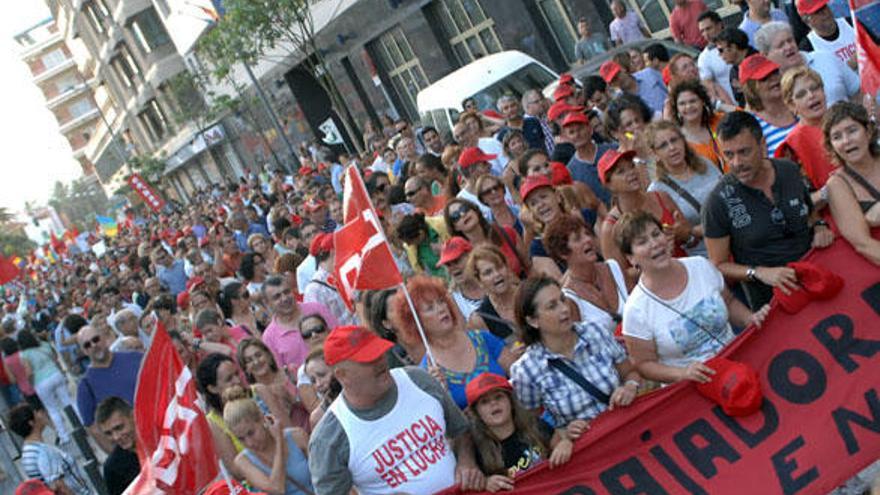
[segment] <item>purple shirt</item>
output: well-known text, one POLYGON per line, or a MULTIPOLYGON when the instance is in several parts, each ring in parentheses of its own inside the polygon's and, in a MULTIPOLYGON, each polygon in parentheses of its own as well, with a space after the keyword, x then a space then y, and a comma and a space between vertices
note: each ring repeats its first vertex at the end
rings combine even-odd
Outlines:
POLYGON ((89 367, 80 381, 77 392, 77 407, 84 426, 91 426, 94 422, 94 415, 97 405, 106 398, 114 396, 121 398, 133 407, 135 391, 138 379, 138 374, 143 356, 140 352, 114 352, 110 367, 104 368, 89 367))
MULTIPOLYGON (((297 326, 288 327, 279 323, 275 317, 265 330, 262 337, 263 342, 272 352, 279 367, 288 367, 295 372, 298 367, 302 365, 309 352, 308 346, 303 339, 297 326)), ((299 303, 301 317, 316 314, 324 319, 329 329, 335 328, 338 324, 336 319, 324 305, 316 302, 299 303)))

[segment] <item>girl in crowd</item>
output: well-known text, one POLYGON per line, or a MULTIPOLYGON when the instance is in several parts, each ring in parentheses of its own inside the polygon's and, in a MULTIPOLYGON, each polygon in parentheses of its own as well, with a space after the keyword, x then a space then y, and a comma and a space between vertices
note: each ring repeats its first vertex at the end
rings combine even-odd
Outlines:
POLYGON ((332 369, 325 363, 323 349, 319 347, 311 351, 304 362, 307 373, 311 381, 315 384, 315 388, 319 402, 315 408, 311 413, 309 421, 311 428, 315 427, 331 404, 338 396, 341 392, 341 386, 334 376, 332 369))
POLYGON ((641 383, 638 373, 623 349, 610 334, 590 324, 574 323, 566 298, 555 280, 543 277, 529 279, 521 285, 517 295, 516 317, 526 349, 524 355, 511 366, 510 377, 517 397, 526 408, 534 410, 542 408, 549 413, 559 434, 575 439, 586 429, 588 421, 610 408, 627 406, 635 399, 641 383))
POLYGON ((478 329, 487 329, 494 335, 499 338, 512 341, 515 335, 514 316, 515 293, 518 286, 518 280, 509 269, 502 253, 496 247, 485 245, 479 245, 469 254, 467 262, 467 272, 482 288, 485 294, 478 308, 470 317, 468 327, 478 329))
POLYGON ((308 412, 300 400, 297 388, 290 381, 284 371, 280 370, 270 350, 258 339, 248 338, 239 343, 237 355, 239 368, 244 372, 254 399, 266 413, 270 413, 284 425, 306 428, 308 423, 308 412))
POLYGON ((199 390, 203 396, 208 407, 206 416, 218 456, 234 478, 244 479, 243 473, 239 470, 235 462, 236 456, 245 448, 223 419, 223 393, 231 387, 241 387, 239 371, 234 361, 228 355, 214 353, 208 355, 199 363, 196 373, 196 379, 199 390))
POLYGON ((448 202, 444 211, 444 216, 449 235, 462 237, 468 240, 474 246, 484 243, 494 246, 502 252, 512 272, 521 277, 528 273, 529 267, 524 264, 526 257, 521 251, 522 242, 513 227, 501 227, 492 224, 482 215, 479 207, 467 200, 456 198, 448 202))
MULTIPOLYGON (((681 127, 681 132, 685 138, 688 146, 699 156, 709 160, 720 171, 723 167, 723 162, 720 150, 715 135, 716 126, 724 114, 712 110, 712 104, 709 96, 699 80, 692 81, 688 79, 672 87, 669 97, 674 106, 674 122, 681 127)), ((646 145, 653 149, 653 143, 647 140, 646 145)))
POLYGON ((568 267, 562 278, 562 292, 573 304, 573 321, 595 324, 610 334, 619 335, 619 326, 622 319, 622 312, 629 291, 626 279, 620 265, 613 259, 602 260, 597 250, 598 242, 591 228, 577 217, 566 215, 552 222, 545 232, 545 244, 551 256, 568 267))
POLYGON ((773 156, 777 148, 794 128, 797 122, 796 116, 785 103, 782 96, 781 83, 781 73, 779 69, 779 65, 769 60, 763 55, 756 53, 745 58, 739 66, 739 79, 747 104, 747 110, 755 116, 761 126, 769 155, 773 156))
POLYGON ((500 178, 492 175, 484 175, 477 180, 476 187, 478 199, 491 210, 491 215, 492 227, 495 229, 500 229, 507 233, 512 229, 517 235, 521 236, 523 232, 523 227, 519 217, 519 208, 508 204, 505 197, 506 187, 500 178))
POLYGON ((681 129, 668 121, 653 122, 648 128, 645 137, 656 158, 656 179, 648 188, 649 192, 664 192, 674 201, 691 227, 690 236, 685 242, 685 249, 688 254, 706 256, 707 252, 702 239, 703 235, 701 221, 702 206, 722 176, 718 167, 704 157, 697 154, 685 137, 681 129))
POLYGON ((244 390, 239 387, 233 387, 223 395, 227 402, 224 408, 223 419, 230 429, 240 440, 244 447, 234 460, 235 466, 243 475, 245 480, 254 488, 275 494, 294 495, 308 495, 313 494, 307 457, 308 449, 308 434, 300 428, 288 428, 272 415, 265 415, 257 403, 252 399, 248 398, 244 390))
POLYGON ((481 285, 477 283, 466 268, 469 253, 473 250, 472 243, 461 237, 453 237, 444 244, 438 265, 445 266, 450 277, 451 283, 449 288, 452 298, 465 320, 469 320, 471 316, 480 306, 485 293, 481 285))
MULTIPOLYGON (((466 407, 465 386, 468 381, 482 372, 488 371, 505 375, 513 359, 511 352, 505 348, 504 341, 487 331, 465 331, 465 323, 448 294, 442 280, 423 276, 415 276, 407 281, 407 288, 423 328, 435 362, 431 363, 427 354, 421 361, 421 366, 428 369, 434 377, 444 384, 452 397, 462 409, 466 407)), ((399 291, 392 301, 394 326, 411 339, 419 339, 413 314, 403 292, 399 291)))
POLYGON ((800 165, 815 191, 810 195, 814 205, 821 208, 825 201, 820 190, 824 187, 830 176, 837 167, 833 162, 823 144, 822 120, 827 111, 826 100, 822 77, 817 72, 805 67, 797 67, 785 73, 781 81, 783 98, 786 104, 799 119, 798 123, 776 150, 775 154, 777 158, 787 158, 800 165))
POLYGON ((664 192, 655 191, 648 193, 642 185, 638 171, 633 163, 634 151, 619 153, 614 149, 603 155, 598 165, 599 177, 605 187, 612 193, 614 205, 602 224, 600 232, 600 242, 603 255, 606 259, 613 258, 623 266, 630 267, 614 241, 614 231, 615 225, 623 214, 639 211, 647 211, 661 221, 667 234, 674 237, 677 257, 685 254, 680 246, 688 243, 695 244, 691 231, 691 227, 674 201, 664 192))
POLYGON ((856 251, 876 265, 880 265, 880 241, 872 237, 870 229, 880 225, 880 147, 876 123, 870 119, 867 110, 859 105, 841 101, 830 108, 823 121, 824 144, 841 168, 836 171, 827 182, 828 196, 832 217, 841 233, 852 245, 856 251))
POLYGON ((51 345, 45 342, 41 344, 31 331, 21 330, 18 334, 18 345, 20 349, 20 356, 30 383, 37 396, 45 407, 57 433, 60 443, 65 444, 69 443, 71 439, 71 432, 66 423, 64 409, 68 406, 73 407, 74 403, 67 387, 67 381, 57 362, 51 345))
POLYGON ((554 437, 552 453, 550 449, 552 430, 545 422, 539 420, 519 402, 513 393, 513 387, 505 377, 491 373, 483 373, 469 382, 466 388, 468 407, 466 411, 472 422, 472 434, 476 448, 478 464, 487 475, 486 490, 490 492, 513 489, 515 476, 533 468, 541 461, 549 457, 550 467, 556 467, 568 461, 572 451, 572 439, 554 437))
POLYGON ((700 256, 681 258, 672 258, 670 240, 655 217, 647 212, 637 212, 623 216, 616 229, 619 249, 640 272, 639 281, 627 300, 623 313, 623 332, 626 345, 636 367, 643 378, 664 383, 688 380, 704 383, 710 382, 714 371, 703 363, 719 352, 734 336, 731 323, 742 329, 750 324, 760 325, 769 310, 769 304, 754 314, 727 290, 722 275, 708 259, 700 256))

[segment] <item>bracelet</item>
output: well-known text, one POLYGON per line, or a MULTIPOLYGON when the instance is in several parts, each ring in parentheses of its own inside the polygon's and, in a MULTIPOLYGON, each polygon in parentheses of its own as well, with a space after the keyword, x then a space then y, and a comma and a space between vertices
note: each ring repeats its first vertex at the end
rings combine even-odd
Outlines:
POLYGON ((641 383, 636 380, 632 379, 629 380, 627 380, 624 384, 624 386, 629 385, 631 384, 635 386, 637 392, 641 387, 641 383))

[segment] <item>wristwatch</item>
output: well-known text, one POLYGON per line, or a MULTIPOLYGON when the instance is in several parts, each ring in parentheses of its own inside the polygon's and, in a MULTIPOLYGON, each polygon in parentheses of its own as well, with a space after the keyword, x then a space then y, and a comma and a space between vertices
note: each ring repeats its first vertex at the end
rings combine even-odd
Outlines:
POLYGON ((756 282, 758 281, 756 268, 755 266, 751 266, 747 268, 746 273, 746 277, 748 281, 752 282, 756 282))
POLYGON ((635 386, 637 393, 641 387, 641 383, 636 380, 632 379, 628 380, 624 383, 624 387, 626 385, 632 384, 635 386))

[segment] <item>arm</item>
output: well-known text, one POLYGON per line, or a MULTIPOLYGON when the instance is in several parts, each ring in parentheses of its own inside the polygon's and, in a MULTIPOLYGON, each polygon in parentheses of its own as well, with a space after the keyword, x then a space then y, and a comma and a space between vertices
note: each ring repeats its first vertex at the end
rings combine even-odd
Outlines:
POLYGON ((475 310, 469 318, 467 322, 467 328, 475 330, 483 330, 487 328, 487 326, 483 318, 475 310))
POLYGON ((479 469, 477 465, 474 453, 474 448, 470 433, 466 431, 453 438, 453 448, 456 458, 455 479, 456 483, 463 491, 474 490, 482 490, 485 486, 486 481, 483 474, 479 469))
POLYGON ((836 176, 832 176, 825 185, 828 189, 830 210, 841 234, 853 247, 857 252, 876 265, 880 265, 880 241, 872 237, 868 223, 858 204, 857 200, 843 178, 836 176))
POLYGON ((218 427, 214 423, 209 421, 209 425, 212 435, 218 456, 223 463, 229 470, 231 475, 238 479, 246 479, 245 475, 239 468, 235 461, 237 452, 229 437, 218 427))
POLYGON ((562 274, 555 262, 550 257, 536 257, 532 258, 531 276, 543 275, 557 280, 561 279, 562 274))
MULTIPOLYGON (((709 258, 727 280, 735 282, 748 280, 747 272, 750 267, 730 261, 730 236, 718 238, 704 237, 708 252, 709 258)), ((786 294, 797 287, 797 279, 794 269, 786 267, 771 267, 755 266, 755 278, 759 281, 773 287, 778 287, 786 294)))
POLYGON ((609 409, 612 410, 618 407, 624 407, 630 405, 637 395, 639 387, 641 386, 641 377, 638 371, 630 359, 625 359, 615 365, 616 370, 621 379, 622 384, 615 388, 611 395, 609 409))
POLYGON ((606 221, 602 223, 599 234, 600 245, 603 256, 606 259, 615 259, 621 267, 628 267, 629 265, 622 252, 621 252, 614 239, 614 225, 610 222, 606 221))
POLYGON ((725 287, 722 291, 722 296, 727 308, 729 316, 729 321, 734 325, 741 328, 745 328, 752 324, 759 327, 763 322, 769 312, 770 306, 766 305, 754 313, 740 301, 734 297, 732 293, 725 287))
POLYGON ((276 421, 271 427, 272 436, 274 437, 275 450, 270 473, 268 476, 254 465, 243 453, 238 454, 234 461, 236 467, 244 474, 245 478, 253 487, 274 495, 284 495, 286 487, 286 468, 285 464, 287 455, 283 436, 284 434, 279 422, 276 421))
POLYGON ((311 384, 297 385, 297 389, 303 404, 310 413, 314 411, 318 407, 320 403, 313 385, 311 384))
POLYGON ((694 363, 684 368, 665 365, 660 363, 656 349, 656 341, 629 336, 624 336, 625 343, 636 368, 642 376, 648 379, 666 383, 673 383, 687 379, 699 382, 708 382, 714 371, 699 362, 694 363))

